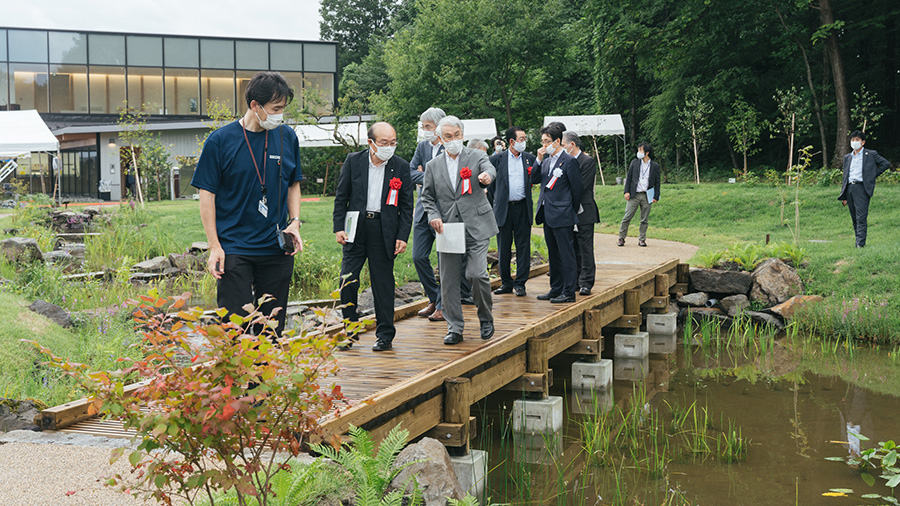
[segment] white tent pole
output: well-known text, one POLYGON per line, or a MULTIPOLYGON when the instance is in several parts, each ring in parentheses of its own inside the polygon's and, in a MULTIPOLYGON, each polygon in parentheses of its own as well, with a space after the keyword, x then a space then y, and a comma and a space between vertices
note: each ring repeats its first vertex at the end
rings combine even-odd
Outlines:
POLYGON ((61 198, 61 175, 63 164, 61 157, 60 151, 61 150, 57 149, 57 165, 56 174, 57 178, 55 191, 54 192, 56 196, 57 205, 59 205, 61 198))
POLYGON ((592 136, 593 145, 595 152, 595 156, 597 160, 598 167, 598 171, 600 175, 601 181, 601 185, 605 186, 605 179, 603 173, 601 163, 600 165, 599 153, 596 140, 596 136, 592 136))

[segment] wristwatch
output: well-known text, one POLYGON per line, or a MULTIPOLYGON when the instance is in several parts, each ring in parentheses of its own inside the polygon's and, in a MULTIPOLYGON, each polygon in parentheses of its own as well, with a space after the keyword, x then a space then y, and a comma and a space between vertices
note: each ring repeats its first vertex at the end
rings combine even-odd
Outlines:
POLYGON ((298 222, 298 227, 302 226, 302 222, 301 222, 299 217, 295 217, 288 220, 288 222, 289 225, 293 222, 295 221, 298 222))

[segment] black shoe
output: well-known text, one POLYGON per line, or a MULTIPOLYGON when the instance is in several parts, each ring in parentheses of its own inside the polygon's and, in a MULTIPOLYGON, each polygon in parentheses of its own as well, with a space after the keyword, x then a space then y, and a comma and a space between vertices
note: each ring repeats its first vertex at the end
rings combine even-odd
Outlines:
POLYGON ((347 351, 351 349, 354 343, 358 342, 359 338, 354 336, 350 338, 342 344, 337 347, 337 350, 342 351, 347 351))
POLYGON ((551 291, 547 293, 543 294, 537 296, 537 299, 543 301, 550 300, 554 298, 558 297, 558 295, 554 295, 551 291))
POLYGON ((579 294, 583 296, 587 296, 591 294, 591 292, 590 288, 586 287, 581 287, 579 291, 579 294))
POLYGON ((497 295, 508 294, 513 292, 513 287, 509 286, 505 286, 501 285, 501 286, 493 291, 493 293, 497 295))
POLYGON ((390 350, 392 347, 392 342, 384 339, 377 339, 375 343, 372 348, 373 351, 377 352, 390 350))
POLYGON ((480 326, 480 330, 481 338, 485 340, 490 339, 494 334, 495 330, 493 321, 486 322, 482 322, 480 326))
POLYGON ((638 246, 641 247, 647 247, 647 244, 645 240, 639 240, 638 242, 638 246))
POLYGON ((454 345, 459 343, 463 341, 463 336, 459 333, 453 332, 449 332, 445 337, 443 341, 445 345, 454 345))
POLYGON ((475 305, 474 298, 472 297, 463 297, 465 298, 461 298, 461 304, 466 305, 475 305))
POLYGON ((576 301, 574 294, 570 295, 561 295, 550 299, 550 303, 571 303, 576 301))
POLYGON ((516 296, 521 297, 523 297, 527 295, 525 287, 518 287, 518 286, 514 288, 514 289, 516 296))
POLYGON ((621 247, 625 246, 625 240, 620 238, 617 243, 618 246, 621 247))

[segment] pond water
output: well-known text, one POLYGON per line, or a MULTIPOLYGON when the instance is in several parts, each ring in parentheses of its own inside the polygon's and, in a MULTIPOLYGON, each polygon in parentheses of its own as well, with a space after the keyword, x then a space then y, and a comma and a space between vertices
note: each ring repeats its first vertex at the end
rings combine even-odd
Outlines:
POLYGON ((886 504, 860 496, 867 494, 891 495, 880 477, 872 488, 863 481, 860 471, 825 457, 842 457, 875 446, 878 441, 900 440, 900 372, 896 355, 883 351, 822 350, 814 345, 787 345, 784 338, 771 349, 757 354, 679 345, 672 355, 650 354, 646 370, 638 368, 636 381, 615 380, 609 392, 594 394, 569 391, 572 358, 558 358, 550 362, 555 376, 551 395, 564 397, 564 429, 558 434, 514 434, 510 427, 512 405, 522 394, 501 391, 473 406, 479 432, 472 447, 489 451, 489 479, 482 503, 593 505, 634 504, 751 505, 886 504), (848 497, 823 497, 830 489, 852 489, 848 497), (607 445, 591 435, 612 434, 607 445), (871 441, 860 441, 854 434, 866 435, 871 441))

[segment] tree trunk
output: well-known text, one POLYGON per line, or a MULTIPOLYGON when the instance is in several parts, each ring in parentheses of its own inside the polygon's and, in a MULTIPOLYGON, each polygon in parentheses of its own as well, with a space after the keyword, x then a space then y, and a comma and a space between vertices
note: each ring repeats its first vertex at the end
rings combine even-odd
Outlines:
POLYGON ((631 58, 630 73, 629 71, 630 79, 631 107, 630 116, 630 132, 631 144, 632 146, 636 145, 636 68, 635 55, 632 53, 631 58))
MULTIPOLYGON (((831 164, 835 167, 842 165, 843 157, 848 151, 848 145, 846 139, 850 131, 850 112, 848 94, 842 59, 836 35, 832 29, 825 40, 825 47, 831 64, 834 83, 835 98, 837 111, 837 127, 835 149, 831 164)), ((834 23, 834 17, 829 0, 819 0, 820 20, 823 25, 830 25, 834 23)))
POLYGON ((692 120, 692 134, 694 157, 695 179, 697 184, 701 183, 700 182, 699 172, 698 149, 698 145, 696 132, 694 122, 692 120))
POLYGON ((141 185, 140 176, 138 169, 134 147, 130 145, 130 150, 132 157, 133 168, 135 180, 135 184, 137 191, 138 200, 140 204, 142 209, 144 208, 144 202, 141 185))
POLYGON ((42 194, 46 194, 46 186, 44 176, 44 167, 42 163, 38 163, 39 169, 39 173, 41 186, 41 190, 42 194))
POLYGON ((513 125, 512 115, 510 101, 507 92, 505 88, 501 87, 500 90, 504 104, 508 123, 508 127, 506 128, 510 128, 515 125, 513 125))

